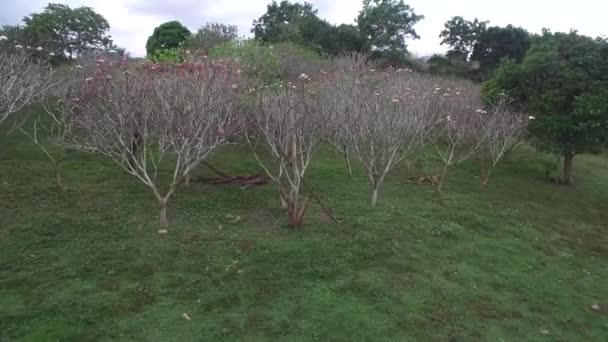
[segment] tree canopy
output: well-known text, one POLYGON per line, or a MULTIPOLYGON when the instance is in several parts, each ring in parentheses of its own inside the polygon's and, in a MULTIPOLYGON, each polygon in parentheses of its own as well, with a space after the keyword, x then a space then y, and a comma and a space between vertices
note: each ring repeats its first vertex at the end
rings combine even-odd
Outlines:
POLYGON ((425 17, 416 14, 412 8, 401 0, 364 0, 363 8, 360 13, 357 19, 359 29, 364 36, 369 37, 369 48, 375 57, 386 59, 390 63, 400 62, 408 54, 406 39, 420 39, 413 26, 425 17))
POLYGON ((605 40, 592 38, 580 35, 574 31, 569 33, 553 33, 546 31, 536 39, 520 64, 511 61, 502 65, 491 80, 484 85, 484 93, 488 101, 506 95, 531 114, 530 131, 537 145, 545 150, 561 155, 564 159, 564 172, 562 181, 569 184, 571 180, 572 159, 579 153, 596 152, 605 145, 608 135, 608 77, 608 44, 605 40))
POLYGON ((462 17, 456 16, 444 23, 445 29, 440 33, 441 43, 451 47, 447 54, 448 59, 470 62, 470 77, 484 79, 496 69, 504 59, 512 59, 520 63, 530 46, 532 38, 528 32, 522 28, 509 25, 505 27, 489 26, 487 21, 481 21, 476 18, 472 21, 466 20, 462 17))
POLYGON ((449 20, 444 24, 445 28, 440 34, 440 38, 442 38, 441 45, 445 44, 451 47, 449 54, 452 57, 459 57, 465 60, 467 60, 473 52, 474 47, 480 39, 481 35, 487 31, 487 21, 480 21, 476 18, 472 21, 468 21, 460 16, 455 16, 449 20))
POLYGON ((188 39, 186 43, 187 48, 201 51, 207 54, 211 48, 228 42, 237 38, 238 36, 238 28, 233 25, 229 25, 218 23, 207 23, 188 39))
POLYGON ((356 26, 343 24, 338 26, 333 25, 318 17, 318 11, 309 3, 292 3, 284 0, 279 3, 275 1, 267 6, 267 12, 254 22, 252 32, 257 40, 267 43, 289 42, 304 46, 316 51, 333 55, 338 55, 345 52, 356 51, 363 51, 366 45, 366 37, 361 34, 356 26))
POLYGON ((83 52, 98 49, 112 48, 112 42, 111 37, 108 33, 110 26, 106 19, 89 7, 80 7, 72 9, 68 5, 49 3, 41 13, 35 13, 24 18, 23 39, 25 44, 35 47, 41 47, 57 56, 67 55, 67 57, 72 58, 83 52))
POLYGON ((154 29, 153 34, 147 39, 146 48, 148 56, 152 57, 162 50, 174 49, 180 47, 191 35, 190 31, 178 21, 170 21, 162 24, 154 29))

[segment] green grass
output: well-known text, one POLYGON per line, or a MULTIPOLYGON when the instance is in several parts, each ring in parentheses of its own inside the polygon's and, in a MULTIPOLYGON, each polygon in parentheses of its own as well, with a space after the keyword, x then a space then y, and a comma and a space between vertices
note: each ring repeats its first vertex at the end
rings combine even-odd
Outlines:
MULTIPOLYGON (((289 231, 273 185, 243 190, 236 186, 197 184, 179 191, 170 204, 169 214, 173 222, 168 235, 158 235, 156 203, 150 191, 105 158, 71 151, 66 158, 64 180, 68 189, 62 192, 55 189, 53 167, 25 137, 0 135, 0 341, 18 341, 276 341, 608 341, 608 203, 608 159, 604 156, 580 156, 575 161, 576 187, 562 187, 547 182, 544 169, 551 157, 527 149, 519 151, 497 169, 488 187, 481 186, 474 163, 466 163, 450 172, 443 205, 435 202, 432 188, 407 182, 408 178, 438 168, 431 157, 420 156, 420 162, 393 171, 382 189, 379 207, 372 210, 366 177, 358 166, 353 179, 345 177, 341 158, 328 149, 321 149, 307 177, 342 223, 334 224, 313 205, 303 231, 289 231), (601 306, 599 312, 590 308, 595 302, 601 306)), ((212 158, 213 164, 233 174, 249 174, 260 170, 245 148, 227 148, 212 158)))

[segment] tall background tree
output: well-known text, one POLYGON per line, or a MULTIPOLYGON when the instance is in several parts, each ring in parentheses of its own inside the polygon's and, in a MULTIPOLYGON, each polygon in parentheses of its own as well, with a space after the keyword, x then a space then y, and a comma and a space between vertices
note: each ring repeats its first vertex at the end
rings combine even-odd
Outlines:
POLYGON ((462 75, 462 62, 467 63, 468 77, 479 80, 486 80, 504 59, 511 59, 517 62, 521 62, 530 46, 532 38, 530 34, 522 28, 511 25, 504 27, 494 26, 488 27, 488 21, 481 21, 476 18, 472 21, 466 20, 462 17, 456 15, 444 24, 445 28, 441 33, 442 43, 450 47, 444 59, 434 59, 431 64, 435 69, 442 69, 448 73, 462 75))
POLYGON ((493 26, 482 32, 474 47, 471 60, 479 62, 479 66, 482 71, 488 74, 495 70, 504 59, 511 59, 517 62, 522 61, 531 44, 531 39, 530 35, 525 29, 511 25, 504 27, 493 26))
POLYGON ((448 57, 467 61, 473 52, 475 46, 479 40, 482 34, 486 32, 487 28, 487 21, 480 21, 476 18, 472 21, 468 21, 460 16, 455 16, 449 20, 444 24, 445 28, 440 35, 442 39, 441 43, 450 46, 448 57))
POLYGON ((373 56, 391 64, 404 64, 408 53, 406 39, 420 39, 413 26, 425 17, 416 14, 412 8, 401 0, 365 0, 363 4, 363 8, 357 19, 360 32, 366 37, 369 37, 368 44, 373 56))
POLYGON ((366 46, 366 37, 360 33, 357 26, 344 24, 336 26, 318 17, 318 11, 309 3, 292 3, 288 1, 276 2, 276 1, 268 5, 266 13, 254 21, 252 32, 257 40, 267 43, 274 43, 291 42, 322 53, 337 55, 347 52, 362 52, 366 46))
POLYGON ((563 160, 563 173, 561 181, 565 184, 571 184, 573 159, 577 154, 599 152, 606 144, 608 135, 608 43, 603 39, 595 39, 577 34, 575 31, 568 33, 552 33, 545 30, 541 37, 537 38, 521 63, 509 62, 502 65, 491 80, 484 85, 484 94, 488 101, 505 96, 512 99, 531 115, 530 131, 537 146, 544 150, 562 156, 563 160))
POLYGON ((188 39, 186 43, 186 47, 193 50, 197 50, 206 54, 214 47, 229 42, 238 38, 238 28, 233 25, 229 25, 218 23, 207 23, 188 39))
POLYGON ((170 21, 165 23, 164 23, 154 29, 153 34, 147 39, 146 48, 148 57, 152 57, 164 50, 174 49, 179 47, 190 37, 191 33, 187 28, 177 21, 170 21))
POLYGON ((108 33, 110 27, 108 21, 102 16, 89 7, 80 7, 72 9, 68 5, 49 3, 41 13, 35 13, 23 19, 24 23, 22 37, 24 44, 34 47, 41 47, 46 51, 54 54, 58 58, 65 56, 71 59, 84 52, 99 49, 108 49, 112 47, 111 37, 108 33))

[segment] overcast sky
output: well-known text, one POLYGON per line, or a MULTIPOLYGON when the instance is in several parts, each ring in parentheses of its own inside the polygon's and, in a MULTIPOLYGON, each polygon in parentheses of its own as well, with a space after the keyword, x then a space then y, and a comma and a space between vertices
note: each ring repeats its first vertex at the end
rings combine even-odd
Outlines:
MULTIPOLYGON (((574 1, 554 0, 461 0, 457 1, 441 0, 405 0, 414 8, 416 13, 424 15, 425 19, 418 23, 415 28, 422 39, 408 42, 411 51, 422 56, 445 51, 445 47, 440 45, 439 34, 443 27, 443 23, 451 17, 457 15, 470 19, 477 18, 490 21, 494 25, 505 25, 510 23, 524 28, 532 32, 540 32, 544 26, 554 31, 568 31, 576 28, 580 33, 594 37, 608 35, 608 26, 605 20, 608 9, 608 0, 582 0, 574 1)), ((269 0, 55 0, 53 2, 66 3, 72 7, 89 6, 102 15, 109 21, 113 38, 116 44, 125 48, 135 56, 143 56, 145 52, 145 43, 154 28, 165 21, 178 20, 193 31, 207 22, 219 22, 238 26, 240 35, 249 35, 252 21, 264 14, 269 0)), ((309 0, 319 11, 319 16, 333 23, 353 23, 362 5, 362 0, 309 0)), ((24 16, 41 10, 48 1, 34 0, 0 0, 0 24, 19 24, 24 16)))

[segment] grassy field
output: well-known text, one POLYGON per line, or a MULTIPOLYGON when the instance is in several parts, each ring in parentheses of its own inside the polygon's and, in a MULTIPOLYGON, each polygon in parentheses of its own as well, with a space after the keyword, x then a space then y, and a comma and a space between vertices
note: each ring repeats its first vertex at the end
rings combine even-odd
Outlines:
MULTIPOLYGON (((432 187, 409 183, 408 178, 435 172, 436 165, 431 157, 421 156, 417 163, 394 170, 383 187, 378 208, 370 208, 367 179, 358 166, 353 179, 346 178, 341 158, 329 149, 321 149, 307 178, 342 223, 335 224, 314 205, 307 214, 307 223, 302 231, 289 231, 273 185, 244 189, 234 186, 195 183, 177 193, 168 211, 173 222, 168 235, 158 235, 156 203, 150 191, 105 158, 71 151, 65 161, 65 192, 55 189, 53 165, 24 136, 0 134, 0 341, 309 341, 608 341, 608 157, 583 155, 575 160, 576 187, 562 187, 549 183, 544 172, 552 158, 529 149, 520 150, 497 169, 488 187, 481 186, 475 164, 466 163, 449 174, 444 203, 435 202, 432 187)), ((250 174, 260 170, 245 148, 230 147, 213 157, 211 163, 232 174, 250 174)), ((196 172, 201 175, 209 172, 202 168, 196 172)))

